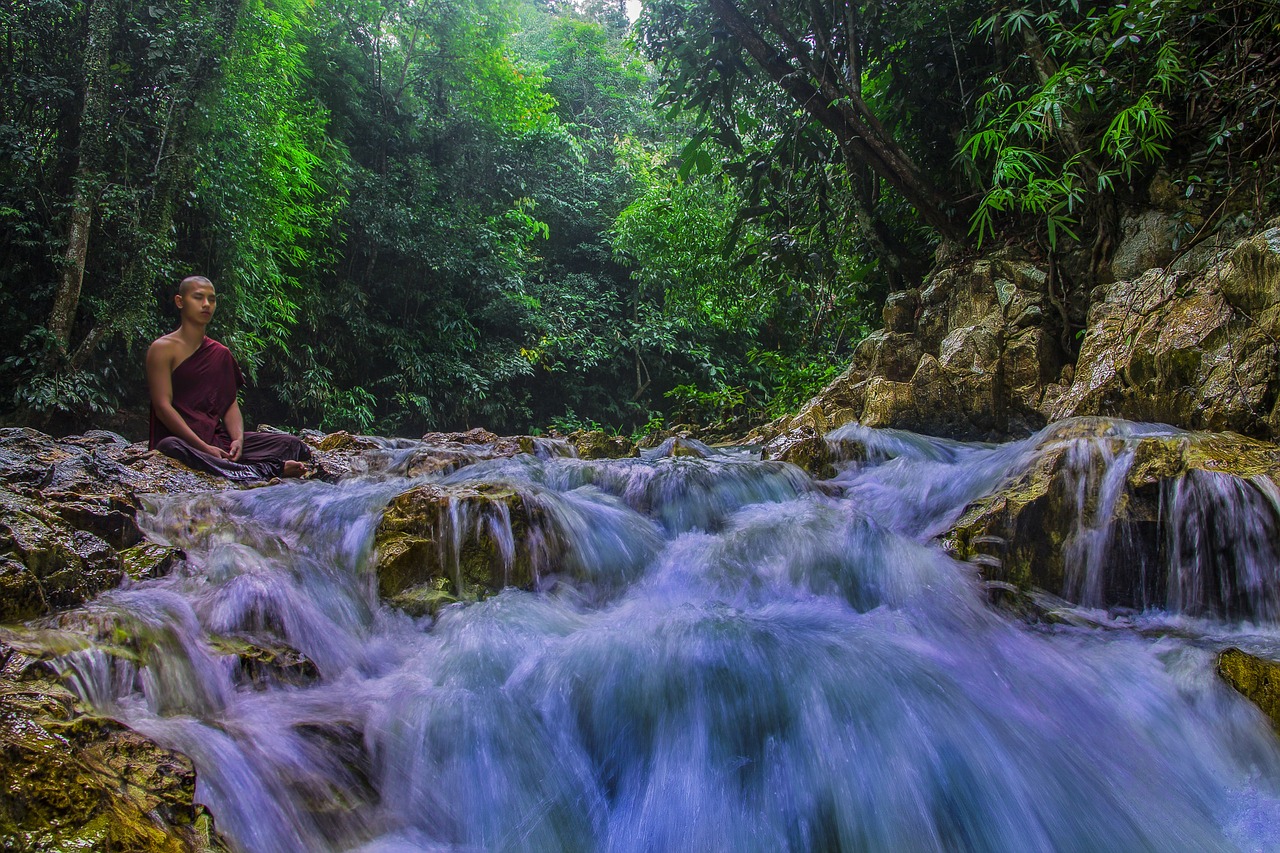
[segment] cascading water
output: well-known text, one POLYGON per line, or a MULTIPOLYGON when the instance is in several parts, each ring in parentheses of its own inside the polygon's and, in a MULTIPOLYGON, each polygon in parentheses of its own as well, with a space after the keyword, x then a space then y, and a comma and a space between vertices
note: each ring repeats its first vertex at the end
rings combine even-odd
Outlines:
MULTIPOLYGON (((859 439, 875 447, 819 489, 798 469, 737 454, 597 462, 549 456, 484 461, 413 481, 394 475, 160 500, 147 520, 151 534, 188 550, 185 572, 104 595, 90 607, 88 622, 123 626, 140 644, 132 657, 91 647, 60 660, 85 698, 144 733, 191 756, 220 830, 241 851, 829 851, 1187 851, 1280 849, 1280 744, 1254 708, 1217 681, 1213 654, 1226 642, 1274 651, 1280 644, 1273 604, 1258 625, 1204 619, 1158 638, 1136 621, 1091 628, 1022 624, 989 607, 975 567, 949 558, 933 540, 972 501, 1033 460, 1044 437, 997 447, 864 432, 859 439), (501 482, 535 503, 546 526, 527 535, 562 537, 572 570, 549 566, 537 592, 514 590, 415 619, 378 602, 372 547, 382 506, 410 486, 427 482, 447 487, 501 482), (315 667, 307 677, 247 671, 226 648, 229 639, 297 650, 315 667)), ((1234 486, 1206 477, 1169 487, 1161 512, 1193 520, 1168 536, 1179 572, 1195 573, 1198 547, 1227 548, 1209 504, 1231 502, 1234 486)), ((1107 553, 1107 479, 1124 461, 1116 456, 1090 475, 1081 456, 1081 491, 1093 495, 1074 547, 1076 601, 1092 606, 1107 553)), ((1247 578, 1233 594, 1274 600, 1275 567, 1258 566, 1268 535, 1255 531, 1247 578)), ((520 546, 498 515, 477 520, 462 513, 452 523, 488 525, 503 557, 520 546)), ((1235 516, 1243 530, 1262 525, 1269 504, 1249 495, 1235 516)))

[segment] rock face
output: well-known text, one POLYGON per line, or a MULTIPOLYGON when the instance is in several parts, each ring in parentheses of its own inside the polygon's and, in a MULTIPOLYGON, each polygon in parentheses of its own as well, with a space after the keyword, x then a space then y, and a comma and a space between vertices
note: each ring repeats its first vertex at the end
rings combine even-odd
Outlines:
POLYGON ((209 815, 194 803, 195 772, 183 755, 169 751, 109 720, 88 716, 72 695, 32 659, 0 643, 0 744, 5 758, 0 763, 0 832, 6 850, 89 850, 170 853, 226 851, 215 832, 209 815))
POLYGON ((1046 423, 1040 406, 1044 385, 1057 379, 1062 366, 1061 321, 1046 274, 1024 259, 1009 257, 978 261, 937 273, 923 289, 891 294, 883 310, 884 328, 865 339, 856 350, 850 367, 795 417, 771 426, 770 436, 805 426, 823 433, 854 420, 867 426, 890 426, 944 436, 971 438, 1026 433, 1046 423))
POLYGON ((1230 430, 1272 440, 1280 436, 1280 410, 1277 406, 1280 373, 1280 228, 1270 228, 1210 257, 1201 269, 1152 269, 1133 280, 1117 282, 1096 291, 1073 382, 1063 390, 1050 389, 1043 409, 1052 418, 1096 414, 1170 423, 1192 429, 1230 430))
POLYGON ((861 342, 848 369, 794 417, 773 423, 756 437, 766 440, 805 425, 822 434, 849 422, 969 439, 1021 436, 1050 422, 1073 416, 1098 415, 1167 423, 1188 429, 1229 430, 1267 440, 1280 440, 1280 227, 1271 227, 1229 245, 1203 245, 1175 259, 1167 216, 1128 217, 1125 238, 1111 268, 1120 279, 1094 289, 1077 360, 1071 363, 1065 336, 1067 310, 1046 273, 1024 259, 1008 257, 974 261, 936 273, 922 289, 891 294, 883 310, 884 327, 861 342))
POLYGON ((1024 588, 1037 587, 1086 606, 1143 608, 1153 606, 1193 615, 1275 620, 1280 617, 1280 561, 1276 533, 1280 528, 1280 448, 1236 435, 1129 431, 1117 423, 1099 419, 1065 421, 1046 432, 1025 470, 991 495, 970 505, 943 541, 958 557, 981 564, 986 578, 1024 588))

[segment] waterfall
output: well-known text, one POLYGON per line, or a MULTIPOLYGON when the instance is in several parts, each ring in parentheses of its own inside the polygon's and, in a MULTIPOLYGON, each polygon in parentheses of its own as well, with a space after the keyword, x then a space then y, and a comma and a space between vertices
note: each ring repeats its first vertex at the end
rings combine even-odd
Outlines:
POLYGON ((142 520, 150 536, 188 551, 183 570, 100 596, 71 627, 99 640, 58 659, 75 691, 98 708, 195 761, 199 796, 235 849, 247 853, 498 851, 1215 851, 1280 849, 1280 743, 1256 710, 1213 675, 1215 653, 1228 644, 1273 654, 1280 649, 1276 540, 1280 496, 1271 482, 1192 472, 1160 487, 1158 539, 1163 595, 1127 617, 1081 624, 1025 623, 990 605, 977 565, 951 558, 936 540, 969 506, 1067 442, 1065 488, 1075 520, 1064 545, 1066 607, 1104 608, 1121 532, 1113 527, 1138 438, 1156 429, 1129 425, 1077 441, 1051 431, 1009 445, 965 444, 850 427, 829 437, 843 459, 833 480, 817 484, 796 467, 734 451, 591 462, 550 452, 452 463, 409 477, 412 442, 387 444, 396 458, 339 485, 307 481, 216 495, 155 497, 142 520), (490 537, 500 563, 531 553, 536 583, 413 617, 379 600, 374 534, 388 501, 416 486, 448 490, 500 488, 520 495, 522 509, 478 512, 453 504, 436 533, 443 560, 457 566, 467 536, 490 537))

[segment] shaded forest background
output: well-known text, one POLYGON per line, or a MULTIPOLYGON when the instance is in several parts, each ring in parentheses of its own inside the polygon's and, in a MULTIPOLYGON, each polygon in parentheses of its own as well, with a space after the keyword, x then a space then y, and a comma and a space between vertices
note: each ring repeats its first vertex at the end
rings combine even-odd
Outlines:
POLYGON ((841 369, 889 291, 918 284, 933 264, 1014 244, 1047 267, 1066 340, 1083 321, 1091 288, 1105 278, 1123 212, 1155 205, 1173 212, 1181 246, 1224 228, 1250 228, 1275 210, 1280 50, 1280 7, 1266 0, 994 3, 959 0, 649 2, 633 25, 622 2, 541 0, 3 0, 0 58, 0 410, 4 421, 68 430, 107 425, 139 438, 147 406, 141 362, 147 343, 174 325, 170 296, 178 279, 197 272, 215 280, 222 300, 211 334, 230 345, 252 378, 246 407, 257 422, 399 434, 482 425, 503 433, 598 424, 628 432, 682 420, 745 423, 789 411, 841 369))

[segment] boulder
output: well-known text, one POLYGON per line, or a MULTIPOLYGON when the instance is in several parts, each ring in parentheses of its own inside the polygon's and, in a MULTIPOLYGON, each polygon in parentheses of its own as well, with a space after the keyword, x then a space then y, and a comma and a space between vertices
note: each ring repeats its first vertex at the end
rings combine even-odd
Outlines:
POLYGON ((0 763, 0 834, 9 850, 100 850, 211 853, 228 850, 213 828, 211 816, 194 801, 196 776, 189 760, 112 721, 90 715, 77 699, 31 658, 0 643, 0 710, 0 746, 6 759, 0 763))
POLYGON ((1269 720, 1276 732, 1280 735, 1280 663, 1259 658, 1235 648, 1228 648, 1219 655, 1216 668, 1218 673, 1228 684, 1255 704, 1269 720))
POLYGON ((1039 588, 1086 606, 1143 608, 1155 606, 1195 615, 1210 614, 1226 618, 1280 618, 1280 509, 1280 447, 1237 435, 1135 430, 1120 422, 1086 418, 1063 422, 1045 431, 1023 467, 990 495, 968 506, 943 541, 957 557, 980 564, 987 580, 1024 589, 1039 588))
POLYGON ((1061 312, 1053 306, 1047 275, 1024 259, 1012 256, 968 262, 939 272, 922 289, 891 294, 884 307, 884 328, 868 336, 857 346, 849 368, 793 417, 775 422, 755 437, 767 441, 803 426, 824 433, 849 422, 898 428, 960 438, 993 438, 1026 434, 1046 423, 1041 407, 1046 384, 1059 377, 1064 359, 1060 343, 1061 312))
POLYGON ((31 618, 81 603, 102 591, 116 586, 124 575, 120 558, 107 542, 90 533, 74 528, 54 512, 34 500, 0 488, 0 622, 12 622, 31 618))
POLYGON ((834 472, 833 463, 837 460, 826 438, 811 426, 806 423, 776 436, 764 445, 761 452, 764 460, 772 459, 794 464, 816 477, 823 478, 831 476, 834 472))
POLYGON ((530 529, 541 530, 547 522, 540 507, 512 488, 494 484, 443 486, 433 484, 417 487, 399 495, 388 504, 375 536, 379 593, 413 612, 429 610, 449 600, 481 597, 509 586, 532 587, 541 568, 555 563, 559 550, 555 536, 529 537, 530 529))
POLYGON ((1052 419, 1096 414, 1163 422, 1191 429, 1228 430, 1273 441, 1280 433, 1280 344, 1280 228, 1272 227, 1242 240, 1228 250, 1209 254, 1200 268, 1152 269, 1130 280, 1122 280, 1096 289, 1073 381, 1060 393, 1046 397, 1045 413, 1052 419))
POLYGON ((612 435, 600 430, 578 430, 569 434, 568 441, 574 448, 578 457, 591 460, 635 457, 639 455, 639 450, 635 442, 624 436, 612 435))

